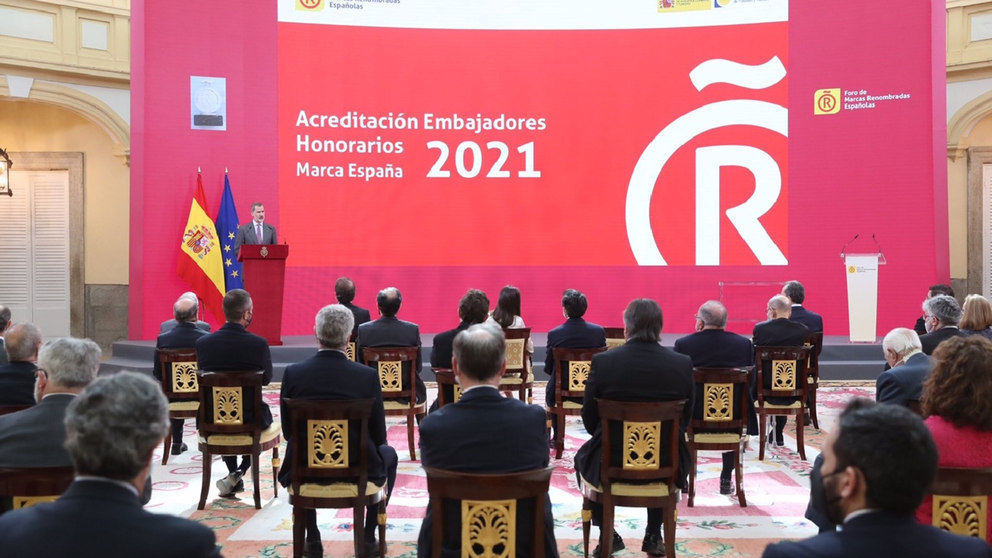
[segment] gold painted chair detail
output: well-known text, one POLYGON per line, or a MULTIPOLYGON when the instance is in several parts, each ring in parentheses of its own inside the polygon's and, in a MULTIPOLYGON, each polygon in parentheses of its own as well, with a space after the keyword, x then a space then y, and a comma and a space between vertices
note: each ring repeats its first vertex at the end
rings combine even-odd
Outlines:
POLYGON ((680 489, 674 484, 679 477, 678 462, 678 438, 680 434, 680 421, 686 401, 640 403, 613 401, 596 398, 601 419, 602 446, 601 479, 580 479, 580 487, 583 497, 582 519, 584 556, 588 558, 592 502, 600 503, 603 507, 600 544, 603 556, 609 556, 612 551, 614 507, 664 508, 663 522, 664 538, 669 557, 675 557, 676 506, 681 496, 680 489), (620 423, 621 440, 613 440, 613 423, 620 423), (614 445, 620 445, 621 463, 614 463, 614 445))
MULTIPOLYGON (((169 403, 169 419, 195 419, 199 408, 199 385, 196 374, 197 368, 197 353, 194 347, 189 349, 160 349, 158 353, 160 367, 162 371, 161 388, 169 403)), ((172 432, 170 428, 164 440, 162 465, 167 464, 170 454, 170 446, 172 442, 172 432)))
POLYGON ((440 558, 444 536, 446 500, 461 500, 460 556, 467 558, 515 558, 523 545, 530 545, 530 557, 541 558, 545 557, 544 509, 553 467, 509 474, 471 474, 424 467, 432 509, 432 558, 440 558), (517 526, 517 510, 527 499, 531 499, 533 526, 517 526), (531 531, 528 537, 518 537, 517 533, 531 531))
POLYGON ((357 362, 357 358, 356 354, 357 350, 357 327, 352 333, 349 338, 349 342, 347 343, 345 352, 347 357, 349 361, 357 362))
POLYGON ((759 460, 763 460, 768 426, 768 416, 795 416, 797 421, 797 448, 801 459, 806 460, 804 440, 803 416, 805 412, 808 391, 806 366, 812 347, 779 347, 755 346, 755 360, 757 371, 757 396, 756 407, 759 418, 760 443, 759 448, 759 460), (765 378, 770 376, 770 387, 765 387, 765 378), (769 398, 779 402, 774 404, 769 398))
MULTIPOLYGON (((71 484, 75 475, 73 467, 51 467, 45 468, 0 469, 0 498, 11 498, 13 510, 29 507, 39 503, 55 501, 71 484)), ((0 515, 4 510, 0 506, 0 515)))
POLYGON ((626 342, 624 335, 624 327, 604 327, 606 338, 606 345, 608 350, 621 346, 626 342))
POLYGON ((932 499, 932 524, 936 527, 952 533, 989 540, 988 523, 989 499, 992 494, 992 469, 939 467, 931 489, 932 499))
POLYGON ((363 347, 363 363, 378 371, 386 416, 406 416, 409 452, 412 461, 417 461, 414 431, 415 416, 425 413, 425 404, 416 402, 416 383, 413 376, 416 372, 416 362, 418 347, 363 347), (409 387, 404 389, 404 384, 409 387))
POLYGON ((378 486, 368 481, 368 428, 374 400, 370 399, 338 401, 323 401, 286 399, 292 435, 289 442, 292 446, 290 468, 290 485, 287 489, 293 510, 293 558, 302 558, 307 509, 348 508, 353 509, 353 531, 356 558, 364 556, 364 519, 367 506, 378 504, 379 556, 385 556, 386 504, 388 498, 385 485, 378 486), (351 439, 353 423, 358 423, 358 439, 351 439))
POLYGON ((606 351, 607 346, 596 348, 582 348, 572 349, 556 347, 552 349, 555 362, 556 383, 555 388, 555 405, 547 410, 550 419, 557 422, 555 442, 555 459, 561 459, 564 447, 565 415, 581 415, 582 403, 570 399, 583 399, 585 392, 585 387, 591 368, 591 361, 594 355, 606 351))
POLYGON ((529 403, 533 403, 533 378, 531 356, 526 351, 527 342, 530 338, 531 328, 520 328, 516 329, 502 329, 506 339, 506 371, 500 382, 498 389, 502 392, 511 392, 516 391, 520 400, 529 403))
POLYGON ((692 468, 689 472, 688 507, 694 507, 695 485, 698 451, 733 451, 735 455, 735 476, 739 503, 741 507, 747 507, 743 484, 743 457, 744 447, 747 442, 748 418, 747 407, 748 371, 743 369, 725 368, 694 368, 693 375, 697 393, 702 393, 702 408, 695 408, 693 418, 688 426, 687 435, 692 464, 692 468))
POLYGON ((220 372, 198 371, 197 376, 201 387, 197 437, 200 450, 203 454, 202 484, 198 510, 204 510, 211 479, 211 466, 215 455, 225 456, 252 455, 252 471, 255 509, 261 509, 259 473, 260 453, 272 449, 273 498, 278 496, 277 472, 281 463, 279 457, 279 445, 281 441, 281 424, 275 420, 269 428, 262 429, 262 396, 263 372, 220 372))

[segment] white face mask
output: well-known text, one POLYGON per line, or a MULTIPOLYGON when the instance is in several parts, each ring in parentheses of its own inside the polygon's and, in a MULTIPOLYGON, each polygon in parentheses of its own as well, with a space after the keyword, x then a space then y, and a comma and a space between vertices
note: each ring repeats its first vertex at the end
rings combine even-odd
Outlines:
POLYGON ((928 333, 932 332, 936 323, 936 319, 932 317, 925 317, 924 323, 926 332, 928 333))

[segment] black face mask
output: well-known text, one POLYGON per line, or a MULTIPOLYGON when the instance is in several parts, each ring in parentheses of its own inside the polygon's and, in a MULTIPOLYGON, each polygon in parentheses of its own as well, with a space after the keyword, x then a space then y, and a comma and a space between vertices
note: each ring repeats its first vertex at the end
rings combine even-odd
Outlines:
POLYGON ((828 495, 825 483, 826 479, 838 474, 843 470, 838 470, 826 475, 822 475, 820 469, 814 468, 810 476, 811 492, 811 500, 813 508, 818 512, 826 517, 834 524, 839 525, 843 522, 844 518, 843 510, 839 504, 842 498, 839 494, 832 495, 828 495))

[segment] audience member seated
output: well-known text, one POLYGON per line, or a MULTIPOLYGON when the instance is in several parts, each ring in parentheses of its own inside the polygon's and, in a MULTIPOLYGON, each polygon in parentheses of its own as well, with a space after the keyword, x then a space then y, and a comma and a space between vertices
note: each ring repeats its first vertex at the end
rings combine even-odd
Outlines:
POLYGON ((990 558, 992 551, 986 542, 946 532, 928 525, 920 525, 912 515, 932 483, 937 467, 937 449, 929 431, 918 416, 904 407, 860 401, 851 404, 862 408, 846 409, 841 415, 837 429, 831 432, 823 446, 823 474, 812 487, 815 502, 832 521, 843 526, 842 530, 824 533, 802 541, 786 541, 766 547, 763 558, 807 557, 832 558, 927 557, 990 558))
POLYGON ((355 322, 354 327, 356 332, 360 325, 371 321, 370 311, 353 304, 353 301, 356 295, 356 288, 354 283, 349 277, 339 277, 335 284, 335 294, 337 302, 346 307, 352 312, 355 322))
MULTIPOLYGON (((929 429, 934 439, 938 452, 938 467, 992 468, 992 405, 992 376, 989 372, 989 364, 992 360, 992 343, 980 336, 952 338, 940 345, 933 355, 933 371, 925 383, 921 405, 929 429)), ((932 520, 931 496, 927 496, 916 512, 919 523, 930 524, 932 520)), ((992 543, 992 530, 987 530, 987 536, 992 543)))
POLYGON ((34 394, 36 363, 43 340, 41 330, 33 324, 20 322, 11 325, 3 336, 4 346, 10 361, 5 365, 0 366, 0 406, 19 406, 34 405, 36 402, 34 394))
MULTIPOLYGON (((582 409, 582 421, 591 438, 578 450, 574 460, 576 473, 590 483, 597 483, 601 480, 602 434, 597 398, 615 401, 657 402, 686 400, 680 425, 678 478, 675 484, 682 489, 686 488, 689 469, 692 465, 685 434, 693 414, 695 386, 692 373, 693 365, 689 357, 659 345, 663 322, 662 310, 655 301, 648 299, 636 299, 629 304, 623 315, 626 343, 621 346, 593 357, 582 409)), ((647 510, 647 524, 641 551, 654 556, 665 556, 665 547, 661 535, 663 511, 660 507, 647 510)), ((592 513, 592 525, 601 526, 603 519, 603 506, 593 502, 592 513)), ((614 529, 612 553, 626 548, 623 540, 614 529)), ((614 444, 614 463, 622 462, 620 444, 614 444)), ((611 432, 611 440, 622 440, 619 424, 616 433, 611 432)), ((599 544, 592 554, 597 557, 601 556, 599 544)))
MULTIPOLYGON (((726 307, 718 301, 707 301, 699 309, 695 317, 695 326, 696 332, 675 341, 674 350, 691 358, 694 368, 734 368, 751 369, 750 376, 753 385, 755 376, 753 369, 754 359, 754 350, 750 340, 742 336, 725 330, 728 319, 728 313, 726 307)), ((727 495, 732 493, 731 475, 734 470, 734 452, 724 452, 723 457, 723 466, 720 478, 720 493, 727 495)), ((758 435, 758 425, 753 398, 749 397, 748 411, 748 434, 758 435)), ((697 410, 703 407, 703 392, 697 392, 694 406, 697 410)))
MULTIPOLYGON (((521 293, 515 286, 507 285, 501 289, 497 303, 497 307, 493 311, 488 320, 499 325, 503 329, 518 329, 527 328, 521 316, 521 293)), ((525 350, 528 355, 532 355, 534 351, 533 339, 528 338, 525 350)))
MULTIPOLYGON (((160 329, 160 333, 166 333, 175 327, 180 322, 175 318, 162 322, 160 329)), ((209 333, 211 331, 211 327, 209 323, 196 319, 196 314, 194 314, 193 319, 196 328, 209 333)), ((198 298, 196 294, 192 292, 185 292, 180 296, 180 300, 185 299, 192 301, 198 308, 198 298)))
MULTIPOLYGON (((264 386, 271 381, 273 371, 270 350, 265 339, 247 331, 253 317, 253 302, 248 292, 241 289, 232 289, 225 296, 222 303, 226 322, 218 331, 201 337, 196 342, 198 369, 208 371, 235 371, 251 373, 263 370, 264 386)), ((215 483, 222 497, 230 497, 244 490, 243 477, 251 466, 251 455, 243 455, 239 466, 236 456, 222 456, 230 474, 215 483)), ((246 397, 245 417, 254 412, 262 412, 261 428, 268 428, 273 422, 270 409, 263 401, 261 410, 253 409, 253 398, 246 397)))
MULTIPOLYGON (((498 390, 500 378, 505 370, 505 340, 501 329, 491 324, 472 325, 456 335, 453 344, 452 370, 463 391, 458 405, 447 405, 426 417, 419 428, 423 466, 468 473, 511 473, 548 467, 550 459, 546 442, 546 418, 543 409, 511 398, 504 398, 498 390)), ((450 502, 451 511, 446 513, 445 537, 440 556, 455 557, 460 555, 461 542, 460 509, 456 502, 450 502)), ((530 557, 531 539, 527 534, 533 522, 529 512, 532 505, 519 505, 516 528, 519 542, 515 555, 522 558, 530 557)), ((432 554, 432 512, 430 502, 418 538, 417 556, 421 558, 429 558, 432 554)), ((545 557, 558 558, 550 497, 545 499, 545 557)))
POLYGON ((953 297, 945 295, 937 295, 926 300, 923 305, 925 325, 928 333, 920 336, 922 350, 926 355, 931 355, 938 345, 943 341, 950 338, 963 335, 958 326, 962 316, 962 311, 958 303, 953 297))
POLYGON ((963 307, 963 314, 959 327, 964 335, 979 335, 987 339, 992 340, 992 303, 982 295, 978 294, 973 294, 966 297, 963 307))
POLYGON ((139 494, 149 475, 154 452, 169 428, 167 402, 160 389, 151 379, 135 373, 123 372, 98 379, 70 404, 65 416, 66 446, 77 475, 72 485, 58 500, 7 513, 0 517, 0 545, 6 558, 100 555, 104 558, 221 557, 212 529, 194 522, 165 514, 151 513, 142 509, 139 494))
MULTIPOLYGON (((359 362, 364 362, 362 347, 418 347, 416 366, 413 373, 416 389, 417 404, 423 403, 426 399, 426 387, 420 376, 422 369, 421 339, 418 324, 401 320, 396 317, 402 303, 402 296, 399 290, 394 287, 389 287, 380 291, 377 296, 377 304, 380 315, 378 319, 361 325, 358 329, 357 350, 356 357, 359 362)), ((404 380, 403 389, 408 390, 410 386, 404 373, 404 380)))
POLYGON ((96 378, 100 363, 101 349, 92 341, 87 339, 62 338, 49 341, 39 351, 35 396, 38 404, 28 409, 0 417, 0 468, 70 467, 72 463, 65 447, 66 432, 64 423, 67 408, 80 392, 96 378))
POLYGON ((876 401, 880 403, 889 403, 906 407, 909 400, 921 400, 923 383, 930 374, 931 360, 929 356, 923 353, 920 339, 914 331, 904 328, 896 328, 887 334, 883 340, 882 347, 886 361, 891 368, 883 372, 876 380, 876 401))
MULTIPOLYGON (((434 336, 431 358, 431 366, 435 368, 448 369, 452 368, 453 342, 456 335, 470 326, 484 322, 488 319, 489 305, 489 300, 485 293, 480 290, 470 289, 460 300, 458 308, 460 323, 457 327, 434 336)), ((454 401, 453 387, 449 385, 439 385, 438 389, 446 389, 445 401, 454 401)), ((428 412, 434 412, 439 407, 440 395, 432 404, 428 412)))
MULTIPOLYGON (((762 346, 769 347, 800 347, 804 345, 809 329, 803 324, 790 320, 792 306, 787 297, 779 295, 769 300, 766 310, 768 320, 755 325, 753 329, 752 343, 756 347, 762 346)), ((787 416, 775 416, 774 427, 775 434, 774 443, 779 446, 784 446, 784 429, 786 422, 787 416)), ((763 370, 763 380, 765 389, 771 387, 772 376, 770 368, 763 370)), ((788 404, 794 402, 793 398, 769 398, 766 400, 773 404, 788 404)), ((772 443, 772 437, 768 436, 768 444, 772 443)))
MULTIPOLYGON (((938 295, 947 295, 953 297, 955 296, 953 289, 949 285, 943 284, 937 284, 929 287, 925 300, 926 300, 938 295)), ((927 330, 925 324, 925 314, 924 316, 919 317, 914 327, 914 331, 921 336, 927 333, 927 330)))
POLYGON ((794 280, 786 283, 784 286, 781 294, 788 299, 791 305, 791 313, 789 319, 792 321, 801 323, 807 327, 810 332, 823 332, 823 324, 822 317, 817 313, 807 310, 803 305, 805 298, 805 287, 799 282, 794 280))
MULTIPOLYGON (((198 302, 195 297, 189 298, 184 295, 174 303, 174 313, 176 324, 173 328, 159 335, 157 339, 153 363, 153 375, 160 383, 163 371, 159 359, 159 349, 195 349, 197 341, 207 334, 207 330, 200 329, 197 325, 198 302)), ((172 439, 171 455, 178 455, 189 449, 183 441, 184 419, 171 419, 172 439)))
MULTIPOLYGON (((395 481, 398 458, 395 450, 387 444, 384 408, 378 373, 367 366, 348 360, 345 350, 354 326, 354 316, 349 307, 342 305, 329 305, 320 310, 316 317, 315 332, 319 349, 315 356, 286 368, 280 392, 283 436, 287 443, 286 457, 279 472, 279 483, 289 487, 292 462, 291 448, 292 426, 286 399, 303 400, 343 400, 374 399, 372 415, 368 423, 368 482, 381 486, 387 482, 387 493, 391 493, 395 481)), ((306 534, 303 555, 308 558, 321 558, 323 551, 315 510, 309 508, 306 512, 306 534)), ((378 555, 378 546, 375 539, 378 503, 367 508, 365 519, 365 539, 366 556, 378 555)), ((357 440, 361 433, 357 425, 351 425, 350 436, 357 440)))
MULTIPOLYGON (((555 388, 556 384, 555 363, 553 351, 555 347, 576 349, 585 348, 598 348, 606 346, 605 330, 599 325, 585 321, 583 317, 588 307, 588 302, 584 294, 574 289, 569 289, 563 292, 562 302, 563 316, 567 319, 563 324, 549 331, 547 338, 547 348, 545 364, 545 371, 550 377, 545 388, 546 404, 549 409, 555 406, 555 388)), ((552 420, 552 434, 549 445, 553 450, 554 441, 557 437, 557 421, 552 420)))
POLYGON ((8 356, 5 350, 5 343, 3 338, 6 331, 10 326, 12 317, 11 311, 7 307, 0 305, 0 367, 9 363, 8 356))

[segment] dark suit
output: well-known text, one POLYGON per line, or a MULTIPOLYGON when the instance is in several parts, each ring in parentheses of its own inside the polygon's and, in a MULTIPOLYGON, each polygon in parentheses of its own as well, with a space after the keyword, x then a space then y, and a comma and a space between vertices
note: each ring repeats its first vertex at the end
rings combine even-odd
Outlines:
POLYGON ((360 325, 371 321, 371 316, 369 310, 357 306, 350 302, 348 303, 343 303, 343 305, 351 311, 354 317, 354 331, 357 331, 360 325))
MULTIPOLYGON (((216 332, 205 335, 196 340, 195 347, 197 351, 198 368, 207 371, 239 371, 248 372, 263 371, 264 385, 268 385, 271 380, 273 372, 270 350, 264 338, 249 332, 239 323, 227 322, 216 332)), ((273 422, 270 408, 262 401, 262 429, 268 428, 273 422)), ((252 413, 257 412, 254 408, 253 395, 245 392, 245 417, 253 417, 252 413)), ((224 456, 224 460, 231 472, 236 468, 236 459, 232 456, 224 456)), ((250 464, 250 456, 242 456, 241 470, 246 471, 250 464)), ((212 409, 207 408, 206 412, 211 413, 212 409)))
MULTIPOLYGON (((426 417, 419 428, 422 462, 424 466, 469 473, 512 473, 548 467, 549 457, 546 435, 546 416, 543 409, 503 396, 493 387, 478 387, 465 392, 457 404, 447 405, 426 417)), ((455 502, 448 502, 445 507, 446 531, 441 556, 451 558, 460 556, 460 506, 455 502)), ((528 534, 532 523, 531 504, 520 503, 518 507, 517 525, 518 541, 517 556, 523 558, 530 556, 531 538, 528 534)), ((432 510, 429 504, 420 532, 417 550, 419 557, 430 557, 432 548, 432 510)), ((545 499, 545 556, 557 558, 558 554, 554 533, 554 523, 550 498, 545 499)))
POLYGON ((0 367, 9 363, 9 358, 6 352, 4 341, 0 333, 0 367))
MULTIPOLYGON (((421 342, 418 325, 398 319, 394 316, 390 317, 383 316, 378 319, 361 325, 359 329, 356 358, 360 362, 364 362, 363 347, 418 347, 414 372, 414 380, 416 384, 417 403, 421 403, 426 400, 426 387, 419 375, 422 369, 421 342)), ((410 385, 404 381, 403 388, 408 390, 410 385)), ((406 371, 406 365, 404 365, 404 374, 406 371)))
MULTIPOLYGON (((160 334, 165 333, 171 330, 176 327, 179 322, 175 319, 171 319, 165 321, 161 323, 160 328, 160 334)), ((196 328, 208 333, 211 331, 211 325, 206 322, 198 320, 195 324, 196 328)))
POLYGON ((925 316, 920 316, 916 322, 913 329, 920 337, 926 334, 925 320, 925 316))
POLYGON ((35 405, 34 393, 36 364, 29 362, 16 361, 0 366, 0 406, 35 405))
POLYGON ((76 398, 74 394, 58 393, 46 396, 34 407, 14 413, 0 416, 0 468, 23 468, 72 466, 72 462, 67 451, 64 447, 65 437, 64 420, 67 406, 76 398))
MULTIPOLYGON (((209 324, 206 330, 201 329, 198 323, 189 322, 177 323, 175 326, 159 335, 157 339, 153 363, 153 376, 161 382, 162 370, 159 358, 159 349, 188 349, 195 348, 197 340, 206 335, 209 330, 209 324)), ((172 444, 182 444, 184 419, 172 419, 172 444)))
POLYGON ((927 355, 931 355, 940 343, 947 339, 964 335, 959 328, 952 326, 942 328, 920 336, 920 340, 922 347, 923 353, 927 355))
MULTIPOLYGON (((286 456, 277 478, 284 487, 290 485, 290 469, 292 465, 292 441, 293 433, 286 399, 339 401, 343 400, 374 399, 372 415, 368 423, 368 438, 363 442, 367 445, 369 482, 380 485, 388 481, 388 489, 391 494, 396 475, 397 455, 394 449, 387 445, 385 419, 382 395, 378 374, 371 368, 348 360, 344 353, 334 350, 321 350, 314 356, 302 362, 288 366, 285 371, 280 393, 283 436, 287 443, 286 456)), ((357 460, 360 431, 359 424, 355 423, 349 427, 351 446, 349 453, 357 460)), ((367 513, 367 536, 373 535, 378 504, 370 507, 367 513), (368 518, 372 518, 372 525, 368 525, 368 518)), ((316 526, 316 510, 308 510, 308 525, 316 526)), ((308 535, 308 540, 315 536, 315 532, 308 535)))
MULTIPOLYGON (((810 330, 805 325, 785 318, 778 318, 759 323, 754 326, 752 340, 753 346, 784 347, 802 347, 810 330)), ((771 388, 771 372, 770 363, 763 363, 763 388, 771 388)), ((776 416, 776 434, 778 438, 783 431, 786 421, 786 416, 776 416)), ((779 397, 767 398, 770 403, 777 404, 790 404, 796 398, 779 397)), ((757 400, 756 391, 753 397, 757 400)))
POLYGON ((822 317, 818 314, 806 309, 801 305, 792 305, 791 314, 789 320, 800 323, 806 326, 810 332, 823 332, 823 324, 822 317))
POLYGON ((75 481, 58 500, 0 515, 0 547, 5 558, 75 556, 96 554, 108 558, 129 558, 139 556, 143 558, 204 557, 217 558, 221 557, 213 532, 207 527, 192 521, 164 514, 151 513, 142 509, 139 499, 128 489, 112 483, 99 481, 75 481))
POLYGON ((912 356, 903 364, 883 372, 876 380, 876 401, 880 403, 888 403, 906 407, 909 400, 920 400, 922 393, 922 383, 929 377, 932 366, 930 357, 921 352, 912 356))
MULTIPOLYGON (((596 398, 618 401, 655 402, 686 400, 679 429, 678 486, 684 489, 691 464, 691 458, 685 438, 685 432, 693 414, 695 386, 692 375, 693 364, 690 358, 653 342, 632 340, 622 346, 594 356, 586 386, 582 410, 582 421, 591 437, 578 451, 575 457, 575 469, 584 479, 594 485, 599 486, 602 452, 601 422, 596 398)), ((615 431, 611 430, 611 439, 614 440, 612 462, 621 464, 622 442, 621 424, 614 424, 615 431)), ((648 530, 661 527, 661 509, 648 509, 648 530)), ((596 526, 601 524, 602 506, 594 504, 593 517, 596 526)), ((661 448, 668 448, 668 440, 661 440, 661 448)))
POLYGON ((240 258, 240 247, 245 244, 259 245, 262 244, 271 245, 277 243, 276 228, 266 222, 262 222, 262 238, 258 239, 254 219, 248 223, 239 227, 235 241, 235 256, 240 258))
MULTIPOLYGON (((606 346, 605 331, 600 325, 588 322, 581 318, 569 318, 561 325, 553 329, 548 333, 547 342, 547 350, 545 364, 545 372, 550 375, 546 389, 546 403, 548 408, 553 407, 555 403, 555 388, 556 384, 555 363, 553 352, 553 347, 574 349, 587 348, 598 348, 606 346)), ((553 427, 557 429, 557 421, 552 421, 553 427)))
POLYGON ((948 533, 932 526, 919 524, 911 513, 901 514, 880 511, 858 516, 844 523, 842 531, 822 533, 814 537, 800 541, 786 541, 767 546, 762 558, 879 558, 888 557, 911 558, 954 557, 959 558, 992 558, 992 549, 985 540, 948 533))
MULTIPOLYGON (((471 324, 463 320, 458 327, 439 334, 434 337, 431 355, 431 367, 436 368, 452 369, 453 347, 453 340, 458 333, 468 328, 471 324)), ((438 384, 438 389, 445 389, 446 401, 453 401, 453 387, 448 385, 442 385, 438 384)), ((429 412, 433 412, 438 408, 440 397, 431 404, 429 412)))

